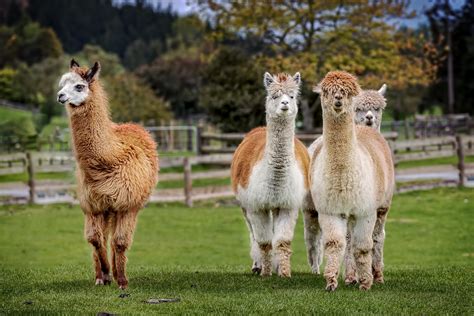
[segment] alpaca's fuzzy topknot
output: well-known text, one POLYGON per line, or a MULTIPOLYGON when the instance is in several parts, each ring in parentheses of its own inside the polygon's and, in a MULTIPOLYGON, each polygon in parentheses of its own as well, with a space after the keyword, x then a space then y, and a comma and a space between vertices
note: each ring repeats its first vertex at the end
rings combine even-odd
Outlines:
POLYGON ((355 76, 347 72, 343 71, 330 71, 319 84, 323 93, 329 93, 333 94, 337 91, 341 90, 348 96, 355 96, 359 94, 361 89, 355 76))
POLYGON ((286 73, 279 73, 273 76, 274 81, 270 85, 268 88, 270 94, 279 90, 286 92, 290 91, 294 91, 299 92, 299 85, 290 74, 286 73))
POLYGON ((372 110, 376 108, 385 109, 386 105, 386 99, 378 91, 374 90, 363 90, 360 94, 356 96, 353 100, 354 109, 359 110, 365 111, 372 110))

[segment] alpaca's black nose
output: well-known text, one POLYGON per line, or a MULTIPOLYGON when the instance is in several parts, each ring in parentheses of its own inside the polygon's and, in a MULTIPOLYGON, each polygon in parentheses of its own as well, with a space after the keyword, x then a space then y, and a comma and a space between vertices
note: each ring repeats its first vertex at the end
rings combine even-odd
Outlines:
POLYGON ((59 93, 57 98, 58 102, 63 103, 65 103, 67 100, 66 95, 63 93, 59 93))
POLYGON ((285 101, 287 100, 280 102, 284 105, 288 105, 289 101, 285 101))
POLYGON ((372 120, 373 119, 373 115, 369 114, 367 116, 366 114, 366 118, 369 120, 372 120))

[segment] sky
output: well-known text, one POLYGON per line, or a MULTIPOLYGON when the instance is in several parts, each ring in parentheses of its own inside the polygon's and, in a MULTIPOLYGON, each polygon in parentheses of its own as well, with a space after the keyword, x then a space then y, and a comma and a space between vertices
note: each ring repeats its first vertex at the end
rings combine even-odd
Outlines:
MULTIPOLYGON (((420 24, 428 21, 423 13, 426 8, 433 4, 434 0, 411 0, 410 8, 418 12, 418 16, 413 19, 399 21, 401 25, 405 25, 409 27, 415 27, 420 24)), ((160 4, 163 9, 171 5, 172 10, 180 15, 185 15, 194 12, 195 7, 189 4, 190 0, 146 0, 154 5, 160 4)), ((453 8, 457 9, 461 7, 465 2, 465 0, 449 0, 453 8)), ((133 2, 133 0, 114 0, 117 2, 133 2)))

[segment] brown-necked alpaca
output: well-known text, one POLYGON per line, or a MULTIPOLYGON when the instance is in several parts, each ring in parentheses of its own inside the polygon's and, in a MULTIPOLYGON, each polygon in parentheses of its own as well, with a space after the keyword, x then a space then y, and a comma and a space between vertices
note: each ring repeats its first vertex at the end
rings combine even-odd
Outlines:
POLYGON ((107 254, 107 240, 111 234, 112 268, 113 276, 122 290, 129 286, 125 270, 127 260, 125 252, 131 246, 138 213, 148 199, 158 180, 158 160, 155 142, 142 127, 131 124, 115 124, 110 120, 107 97, 99 80, 100 65, 96 62, 91 69, 81 67, 72 59, 70 66, 70 71, 62 76, 59 86, 58 101, 66 105, 69 118, 77 169, 78 198, 85 217, 85 237, 94 248, 96 285, 111 284, 110 267, 107 254))

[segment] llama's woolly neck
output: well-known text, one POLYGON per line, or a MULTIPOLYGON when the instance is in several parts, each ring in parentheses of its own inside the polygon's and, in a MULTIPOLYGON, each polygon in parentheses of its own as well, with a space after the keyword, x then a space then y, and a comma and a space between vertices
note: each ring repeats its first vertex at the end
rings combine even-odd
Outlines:
POLYGON ((271 181, 270 181, 269 185, 277 187, 286 180, 289 175, 289 171, 292 163, 295 159, 294 147, 295 127, 295 122, 293 118, 279 119, 269 118, 267 115, 267 128, 266 143, 264 155, 264 159, 268 163, 271 181))
POLYGON ((78 160, 89 159, 107 160, 116 145, 115 138, 113 131, 113 123, 110 118, 108 107, 108 102, 107 97, 99 82, 94 82, 91 86, 90 94, 86 102, 76 109, 72 108, 69 115, 73 142, 76 154, 78 160))
POLYGON ((323 112, 323 137, 324 147, 328 156, 327 162, 333 165, 333 167, 341 171, 351 164, 351 162, 354 158, 356 147, 356 135, 354 119, 354 113, 350 112, 336 118, 332 114, 323 112))

